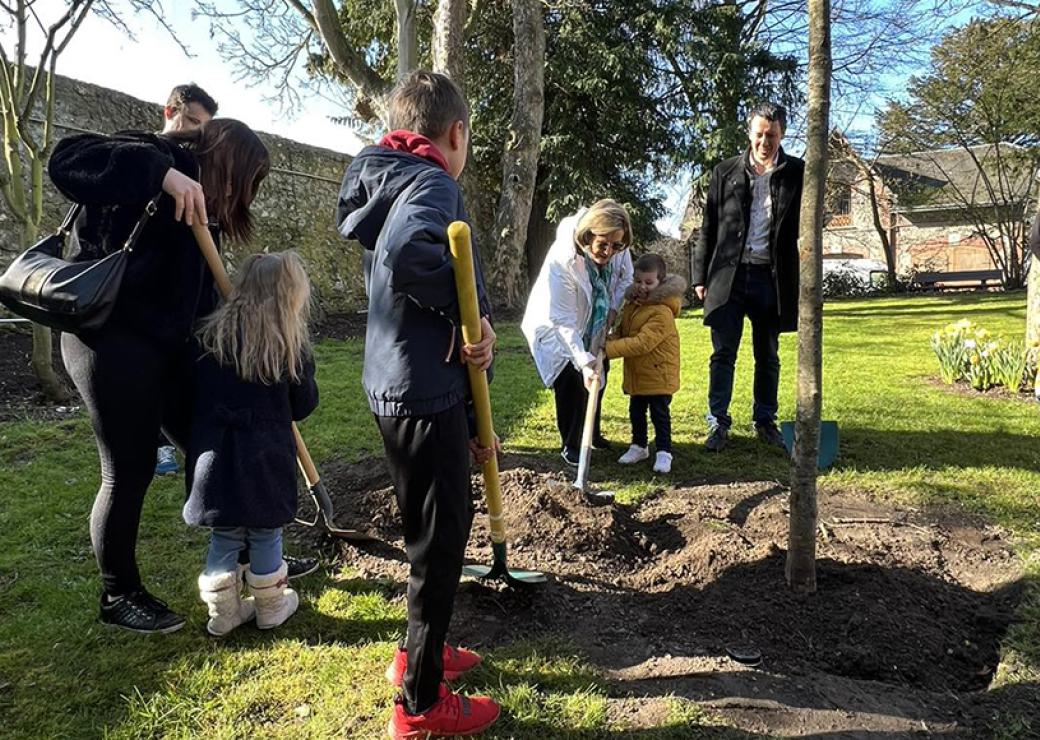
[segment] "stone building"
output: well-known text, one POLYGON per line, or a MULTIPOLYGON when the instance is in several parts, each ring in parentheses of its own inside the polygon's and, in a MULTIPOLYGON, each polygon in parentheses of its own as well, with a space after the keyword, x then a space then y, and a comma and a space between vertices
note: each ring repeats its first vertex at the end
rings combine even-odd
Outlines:
MULTIPOLYGON (((308 264, 321 310, 334 312, 358 310, 365 307, 360 245, 342 240, 335 228, 334 211, 340 183, 350 157, 345 154, 304 144, 269 134, 259 133, 271 155, 273 168, 263 185, 254 207, 255 235, 253 243, 246 245, 224 244, 224 252, 228 265, 232 266, 248 252, 296 249, 308 264)), ((55 119, 56 139, 78 132, 112 132, 128 129, 158 130, 162 123, 162 106, 146 102, 122 93, 58 75, 56 79, 55 119)), ((0 199, 0 268, 22 249, 17 224, 0 199)), ((70 204, 53 189, 45 175, 45 215, 40 234, 51 232, 60 222, 70 204)), ((234 110, 221 108, 220 115, 234 117, 234 110)), ((157 90, 155 95, 164 97, 168 90, 157 90)))
POLYGON ((1000 268, 993 255, 1013 249, 1020 256, 1034 207, 1033 165, 1025 150, 1010 143, 863 158, 838 134, 831 141, 831 167, 828 179, 828 207, 823 244, 824 258, 864 258, 886 261, 879 229, 884 229, 896 257, 897 273, 927 271, 953 272, 1000 268))
MULTIPOLYGON (((886 155, 864 159, 841 134, 836 134, 831 139, 828 205, 823 243, 824 259, 869 259, 885 263, 885 254, 875 221, 871 188, 865 170, 872 177, 877 203, 877 220, 895 251, 897 272, 904 275, 914 271, 956 271, 995 269, 992 251, 1004 239, 1013 240, 1015 249, 1021 250, 1035 206, 1034 167, 1025 150, 1013 144, 922 152, 906 155, 886 155)), ((703 196, 690 195, 682 221, 680 241, 693 243, 702 219, 703 196)))

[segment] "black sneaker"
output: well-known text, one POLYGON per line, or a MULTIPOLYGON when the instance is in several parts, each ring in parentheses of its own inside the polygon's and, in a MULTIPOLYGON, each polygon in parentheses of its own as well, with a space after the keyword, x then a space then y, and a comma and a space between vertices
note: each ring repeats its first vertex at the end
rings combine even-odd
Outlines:
POLYGON ((613 444, 607 439, 601 435, 594 438, 592 442, 592 448, 598 450, 610 450, 613 444))
POLYGON ((708 452, 721 452, 728 444, 729 436, 727 428, 720 426, 715 426, 711 431, 705 442, 705 447, 708 452))
POLYGON ((565 447, 561 452, 562 457, 566 463, 577 468, 580 458, 580 453, 576 450, 565 447))
POLYGON ((760 424, 756 424, 755 429, 758 440, 770 446, 780 448, 786 452, 786 447, 782 433, 774 423, 770 422, 760 424))
POLYGON ((318 560, 314 558, 298 558, 287 555, 283 555, 283 559, 287 566, 288 576, 289 579, 296 579, 314 573, 319 567, 318 560))
POLYGON ((185 618, 170 610, 166 603, 156 598, 142 588, 111 600, 107 595, 101 595, 100 612, 100 621, 105 624, 142 634, 171 633, 181 629, 185 624, 185 618))

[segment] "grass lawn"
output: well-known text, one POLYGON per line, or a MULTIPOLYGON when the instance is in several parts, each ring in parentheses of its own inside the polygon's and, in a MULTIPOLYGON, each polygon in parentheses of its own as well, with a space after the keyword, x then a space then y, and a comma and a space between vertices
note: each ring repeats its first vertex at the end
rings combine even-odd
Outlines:
MULTIPOLYGON (((394 692, 382 675, 405 623, 403 602, 388 597, 387 587, 332 568, 301 583, 302 609, 284 628, 265 634, 247 628, 221 641, 208 638, 194 583, 204 556, 205 535, 181 522, 182 478, 157 480, 146 502, 138 550, 146 584, 191 618, 185 629, 173 635, 144 638, 105 629, 96 622, 98 580, 88 538, 88 518, 98 478, 96 453, 88 422, 82 414, 68 420, 0 422, 0 735, 7 737, 380 737, 394 692)), ((824 419, 837 419, 842 435, 841 458, 821 479, 821 494, 849 488, 905 504, 952 504, 1011 531, 1032 580, 1040 578, 1040 405, 1006 396, 961 394, 935 385, 936 365, 927 341, 932 331, 950 321, 969 317, 997 334, 1020 337, 1024 323, 1024 294, 836 301, 825 306, 824 419)), ((657 729, 629 733, 608 715, 605 682, 579 655, 560 645, 516 644, 493 651, 470 683, 504 701, 505 715, 488 737, 690 737, 718 732, 715 719, 688 701, 675 699, 657 729)), ((723 456, 702 452, 709 342, 697 310, 681 317, 684 386, 673 402, 674 481, 788 480, 788 466, 782 454, 762 450, 750 431, 751 377, 750 340, 743 343, 733 404, 734 442, 723 456)), ((360 389, 361 342, 325 341, 318 349, 322 406, 302 428, 317 461, 378 455, 381 446, 360 389)), ((547 456, 558 455, 551 394, 541 387, 516 325, 503 326, 493 391, 497 430, 510 451, 547 456)), ((994 685, 1040 684, 1040 597, 1035 586, 1006 641, 994 685)), ((595 470, 594 477, 630 501, 668 482, 609 463, 595 470)), ((620 393, 620 364, 612 370, 604 408, 604 431, 610 439, 628 443, 627 399, 620 393)), ((793 416, 794 339, 782 338, 781 419, 793 416)), ((1034 737, 1040 726, 1012 716, 1002 724, 1007 737, 1034 737)))

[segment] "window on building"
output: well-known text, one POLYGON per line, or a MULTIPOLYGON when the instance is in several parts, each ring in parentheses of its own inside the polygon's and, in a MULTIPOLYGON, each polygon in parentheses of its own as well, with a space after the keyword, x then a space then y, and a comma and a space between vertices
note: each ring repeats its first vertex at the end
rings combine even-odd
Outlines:
POLYGON ((834 207, 834 215, 847 215, 851 214, 852 198, 852 194, 851 187, 844 188, 838 193, 834 207))

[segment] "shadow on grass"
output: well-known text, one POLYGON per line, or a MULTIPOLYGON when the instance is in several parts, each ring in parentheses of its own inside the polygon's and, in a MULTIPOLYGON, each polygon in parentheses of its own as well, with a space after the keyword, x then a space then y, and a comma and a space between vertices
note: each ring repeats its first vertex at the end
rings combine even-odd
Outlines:
MULTIPOLYGON (((962 318, 974 318, 978 315, 991 314, 1007 315, 1009 310, 1016 310, 1007 304, 1009 293, 966 293, 955 295, 945 295, 938 297, 934 295, 908 294, 898 297, 879 297, 876 303, 863 303, 856 299, 854 306, 843 300, 827 300, 823 309, 825 318, 836 318, 847 317, 860 318, 872 316, 884 317, 886 321, 897 318, 934 317, 947 317, 951 320, 962 318)), ((1025 310, 1025 291, 1015 291, 1009 295, 1021 297, 1021 310, 1025 310)))

